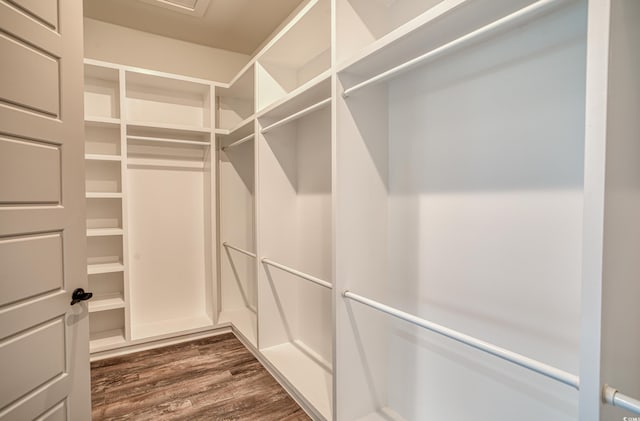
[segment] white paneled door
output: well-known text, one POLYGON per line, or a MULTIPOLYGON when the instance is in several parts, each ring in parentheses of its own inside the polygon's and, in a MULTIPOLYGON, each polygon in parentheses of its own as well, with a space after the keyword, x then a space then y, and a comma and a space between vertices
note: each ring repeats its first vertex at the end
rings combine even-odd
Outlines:
POLYGON ((83 124, 82 2, 77 0, 0 0, 0 420, 90 420, 90 408, 88 326, 88 311, 86 301, 71 305, 72 291, 86 286, 83 124))

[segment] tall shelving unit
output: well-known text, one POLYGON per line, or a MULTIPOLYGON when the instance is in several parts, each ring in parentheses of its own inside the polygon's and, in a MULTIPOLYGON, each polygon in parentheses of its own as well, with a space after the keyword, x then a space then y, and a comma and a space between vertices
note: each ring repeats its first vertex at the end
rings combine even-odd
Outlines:
POLYGON ((217 303, 216 275, 217 269, 216 204, 215 191, 216 182, 213 116, 215 83, 91 60, 85 60, 85 112, 88 268, 91 289, 95 295, 90 304, 91 352, 97 353, 149 341, 211 329, 214 325, 217 303))
POLYGON ((122 173, 121 109, 120 99, 119 70, 115 68, 87 64, 85 68, 85 158, 87 210, 87 240, 88 254, 87 269, 90 289, 95 295, 89 305, 91 341, 91 351, 94 352, 123 345, 128 337, 126 297, 124 242, 124 225, 122 173))
MULTIPOLYGON (((606 155, 631 147, 621 139, 608 140, 594 128, 607 117, 598 105, 607 91, 601 79, 611 59, 605 52, 609 48, 609 30, 624 32, 627 42, 617 41, 617 52, 637 50, 637 40, 630 43, 630 15, 639 16, 639 8, 628 2, 616 5, 618 17, 609 21, 608 6, 585 1, 414 1, 414 2, 363 2, 358 0, 335 0, 336 419, 600 419, 599 413, 623 413, 602 405, 601 363, 595 357, 603 344, 593 333, 598 332, 602 317, 595 302, 622 291, 632 294, 638 289, 622 279, 604 282, 597 267, 602 258, 597 217, 608 205, 594 200, 606 178, 601 166, 605 144, 613 145, 606 155), (580 372, 579 387, 575 389, 479 352, 341 295, 347 290, 417 317, 546 363, 576 377, 580 372)), ((630 385, 628 375, 617 380, 637 395, 640 384, 630 385)), ((605 184, 618 192, 624 175, 605 184)), ((618 254, 628 238, 607 245, 618 254)), ((610 354, 622 355, 611 341, 605 342, 610 354)), ((628 73, 621 79, 637 87, 628 73)), ((633 366, 638 356, 622 359, 633 366)), ((626 265, 630 275, 637 272, 634 265, 626 265)))
POLYGON ((256 64, 257 142, 257 190, 258 266, 259 351, 266 361, 297 394, 298 398, 320 419, 331 419, 333 394, 332 285, 332 195, 331 162, 332 158, 331 135, 331 89, 330 68, 331 64, 330 5, 329 1, 311 1, 292 21, 285 31, 276 36, 258 56, 256 64))
POLYGON ((255 65, 251 63, 226 87, 221 87, 216 90, 217 102, 216 121, 218 145, 220 150, 218 191, 220 212, 219 219, 220 243, 220 279, 219 284, 220 310, 218 323, 231 323, 235 328, 253 347, 257 347, 257 306, 255 210, 255 144, 254 140, 255 118, 255 65))

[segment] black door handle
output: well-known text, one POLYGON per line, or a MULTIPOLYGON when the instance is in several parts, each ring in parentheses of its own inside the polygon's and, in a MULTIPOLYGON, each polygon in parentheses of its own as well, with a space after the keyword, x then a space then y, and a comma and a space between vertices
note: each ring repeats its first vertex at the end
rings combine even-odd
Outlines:
POLYGON ((90 292, 85 292, 83 288, 78 288, 73 291, 71 305, 73 305, 80 302, 80 301, 84 301, 90 299, 94 295, 90 292))

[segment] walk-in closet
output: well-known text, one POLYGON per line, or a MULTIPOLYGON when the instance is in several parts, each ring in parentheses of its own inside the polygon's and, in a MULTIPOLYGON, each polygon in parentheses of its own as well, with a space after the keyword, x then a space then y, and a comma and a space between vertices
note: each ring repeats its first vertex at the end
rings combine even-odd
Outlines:
MULTIPOLYGON (((74 399, 42 398, 72 370, 89 371, 79 350, 88 351, 93 370, 101 408, 107 408, 109 387, 120 387, 133 407, 154 394, 133 375, 116 372, 147 365, 158 374, 194 368, 195 395, 166 388, 167 381, 182 385, 185 378, 153 381, 170 402, 153 402, 160 416, 250 419, 252 406, 266 419, 361 420, 612 421, 640 419, 640 71, 640 0, 257 0, 84 0, 84 19, 73 0, 50 1, 59 8, 21 0, 0 0, 0 52, 8 57, 0 100, 0 261, 1 295, 0 308, 2 379, 24 371, 46 373, 0 388, 0 419, 78 419, 74 399), (72 157, 65 131, 55 125, 74 116, 63 86, 81 72, 84 117, 77 153, 72 157), (74 21, 83 29, 84 57, 75 70, 49 64, 73 50, 58 47, 46 31, 64 35, 65 22, 74 21), (22 81, 37 74, 35 68, 62 82, 52 101, 41 104, 22 81), (37 364, 37 344, 54 336, 59 335, 50 357, 37 364), (44 276, 41 289, 21 287, 25 279, 44 276), (70 282, 72 258, 81 259, 79 280, 70 282), (34 268, 39 264, 57 274, 55 282, 34 268), (66 369, 44 367, 52 360, 66 361, 66 369), (32 41, 21 32, 37 24, 32 41), (71 212, 74 191, 83 205, 71 212)), ((82 380, 66 396, 82 396, 82 380)))

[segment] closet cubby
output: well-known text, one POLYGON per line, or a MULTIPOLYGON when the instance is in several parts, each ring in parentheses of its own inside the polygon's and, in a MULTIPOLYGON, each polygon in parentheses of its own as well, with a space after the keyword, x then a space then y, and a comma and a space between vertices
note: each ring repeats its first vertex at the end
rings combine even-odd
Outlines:
POLYGON ((250 121, 231 135, 218 135, 218 141, 221 148, 219 158, 219 188, 220 263, 220 297, 221 305, 217 323, 231 323, 253 346, 257 348, 257 294, 255 212, 255 157, 254 122, 250 121))
POLYGON ((121 162, 104 160, 94 160, 88 159, 85 163, 86 189, 87 193, 122 193, 121 172, 121 162))
POLYGON ((162 128, 211 128, 211 86, 204 83, 195 82, 182 78, 172 78, 150 74, 127 71, 126 76, 126 96, 125 100, 127 113, 126 118, 129 123, 162 128))
POLYGON ((87 230, 106 229, 117 229, 122 230, 122 206, 120 200, 87 199, 86 205, 87 219, 87 230))
POLYGON ((330 72, 331 62, 331 23, 330 2, 326 0, 316 0, 309 3, 305 8, 290 24, 287 30, 283 31, 270 42, 258 58, 256 66, 257 100, 257 111, 261 110, 308 83, 313 83, 314 79, 324 76, 330 72))
POLYGON ((255 65, 253 64, 246 68, 230 83, 229 87, 216 87, 216 128, 225 132, 232 132, 241 127, 252 120, 255 109, 255 65))
MULTIPOLYGON (((335 266, 338 291, 349 291, 575 374, 579 370, 585 136, 586 8, 584 2, 565 2, 519 19, 517 31, 508 25, 474 42, 473 47, 463 46, 343 95, 384 68, 402 64, 403 57, 422 54, 424 49, 408 50, 393 43, 338 73, 336 99, 336 171, 339 181, 336 194, 336 241, 341 250, 335 266), (380 57, 400 57, 398 63, 381 61, 380 57)), ((481 419, 509 419, 515 407, 521 419, 575 420, 578 416, 578 393, 573 389, 484 354, 338 295, 337 314, 337 419, 462 419, 479 417, 477 408, 483 407, 481 419)), ((431 27, 420 28, 406 36, 417 46, 422 39, 428 49, 432 39, 422 37, 434 28, 447 28, 446 34, 470 32, 513 11, 513 2, 497 2, 471 21, 471 5, 446 11, 431 27)), ((351 34, 344 29, 338 42, 351 34)))
POLYGON ((121 346, 125 343, 125 329, 124 331, 125 322, 124 309, 118 308, 96 312, 90 312, 89 316, 90 336, 90 352, 97 352, 106 350, 121 346))
POLYGON ((120 117, 120 104, 119 73, 117 69, 108 67, 85 64, 84 97, 85 120, 100 122, 117 122, 120 117))
MULTIPOLYGON (((333 370, 332 341, 332 254, 331 127, 330 108, 327 103, 311 112, 299 113, 309 105, 301 100, 286 103, 259 117, 258 132, 258 193, 258 249, 260 253, 260 262, 258 270, 259 344, 261 353, 295 389, 320 418, 330 419, 332 411, 332 374, 333 370), (273 265, 270 261, 318 279, 330 288, 324 287, 273 265), (298 116, 274 127, 273 124, 295 115, 298 116)), ((328 84, 322 96, 329 96, 330 90, 328 84)))
POLYGON ((85 156, 96 159, 121 159, 121 145, 120 124, 101 123, 89 121, 85 121, 85 156))

